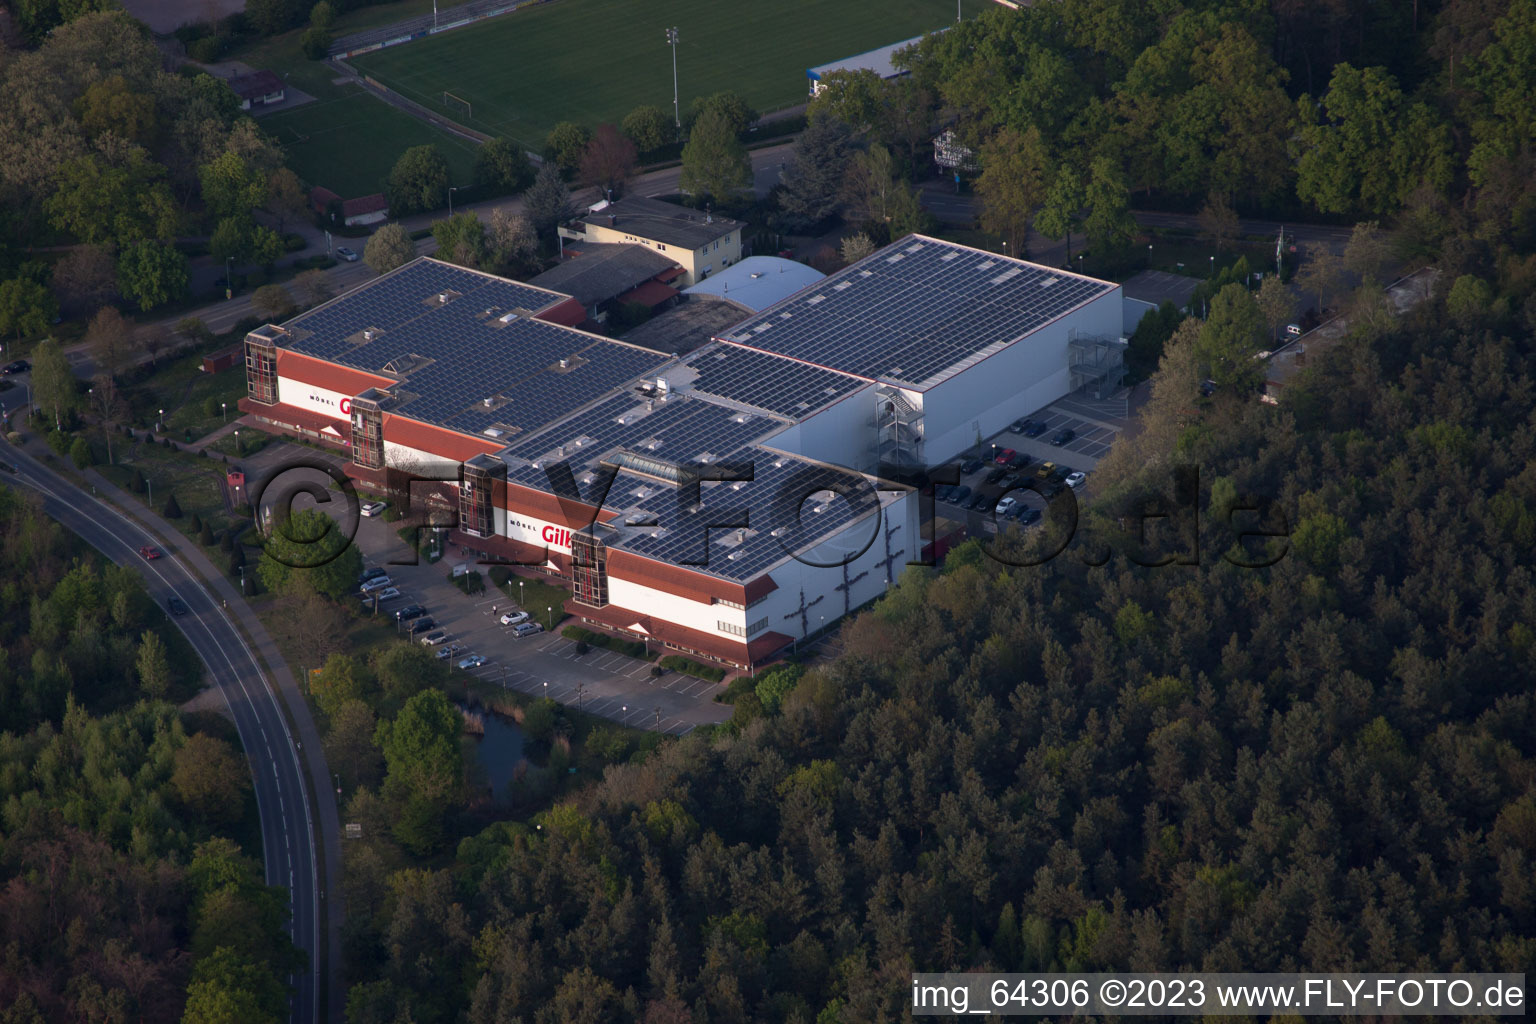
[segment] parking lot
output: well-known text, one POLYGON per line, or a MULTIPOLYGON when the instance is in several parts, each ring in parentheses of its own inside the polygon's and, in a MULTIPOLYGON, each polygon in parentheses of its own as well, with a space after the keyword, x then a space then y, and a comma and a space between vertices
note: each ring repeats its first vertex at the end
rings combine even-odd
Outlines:
MULTIPOLYGON (((713 701, 722 685, 674 672, 651 678, 652 663, 594 647, 584 656, 577 656, 574 643, 554 633, 542 632, 520 639, 498 619, 517 604, 488 584, 484 592, 469 597, 448 580, 451 565, 462 560, 453 548, 436 564, 420 559, 417 564, 393 564, 413 561, 411 549, 396 533, 402 524, 377 517, 360 518, 354 539, 362 553, 365 566, 382 568, 400 595, 380 604, 377 615, 392 618, 396 611, 418 603, 449 637, 444 645, 458 648, 448 660, 454 667, 465 656, 481 655, 486 663, 470 669, 454 669, 535 697, 547 695, 557 701, 627 725, 682 735, 701 725, 726 721, 733 708, 713 701)), ((326 477, 317 470, 282 470, 285 488, 307 478, 323 485, 326 477)), ((529 608, 530 620, 546 628, 555 616, 549 608, 529 608)), ((300 496, 292 503, 295 509, 310 507, 310 499, 300 496)), ((272 467, 283 464, 275 453, 267 458, 272 467)), ((335 503, 318 506, 335 514, 335 503)))
MULTIPOLYGON (((989 474, 996 468, 996 457, 1010 448, 1029 459, 1019 471, 1027 481, 1044 462, 1088 474, 1084 483, 1076 490, 1079 501, 1085 498, 1092 486, 1092 471, 1128 423, 1128 388, 1108 399, 1098 400, 1075 396, 1063 398, 1025 418, 1046 426, 1035 438, 1006 430, 985 441, 976 455, 984 462, 981 468, 960 478, 960 483, 971 488, 971 495, 959 505, 939 500, 939 513, 966 523, 970 532, 996 533, 1000 526, 989 509, 979 510, 962 507, 979 492, 995 500, 1002 496, 999 485, 985 483, 989 474), (1073 430, 1076 436, 1061 446, 1053 445, 1050 439, 1063 429, 1073 430)), ((1017 488, 1009 493, 1020 503, 1043 511, 1046 505, 1044 497, 1033 490, 1017 488)))

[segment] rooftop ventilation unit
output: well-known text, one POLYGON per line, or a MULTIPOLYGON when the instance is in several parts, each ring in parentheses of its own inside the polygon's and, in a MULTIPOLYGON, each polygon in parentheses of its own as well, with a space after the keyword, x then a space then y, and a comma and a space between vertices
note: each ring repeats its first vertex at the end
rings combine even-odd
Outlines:
POLYGON ((498 318, 499 322, 506 324, 510 323, 518 319, 518 315, 514 312, 509 312, 498 318))
POLYGON ((444 292, 439 294, 437 297, 440 304, 446 304, 449 299, 448 293, 444 292))
POLYGON ((561 358, 558 362, 559 367, 562 369, 569 369, 569 362, 568 358, 561 358))

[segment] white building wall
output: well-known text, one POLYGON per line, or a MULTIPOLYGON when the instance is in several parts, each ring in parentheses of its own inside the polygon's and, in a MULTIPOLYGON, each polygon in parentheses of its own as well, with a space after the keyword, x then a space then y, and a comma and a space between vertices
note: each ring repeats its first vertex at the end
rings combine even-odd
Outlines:
POLYGON ((874 385, 870 385, 797 424, 792 425, 766 441, 769 447, 807 458, 864 471, 872 470, 874 461, 874 385))
POLYGON ((350 403, 352 395, 322 388, 293 379, 280 376, 278 380, 278 398, 279 402, 329 417, 334 420, 339 429, 341 423, 350 423, 350 403))
POLYGON ((458 481, 460 463, 456 460, 423 450, 389 441, 386 436, 384 451, 386 465, 425 479, 452 481, 458 481))
POLYGON ((748 613, 727 605, 704 603, 648 587, 609 573, 609 603, 640 615, 649 615, 688 628, 745 643, 747 638, 722 631, 718 627, 718 622, 723 620, 744 626, 748 613))
POLYGON ((1123 333, 1127 336, 1133 333, 1145 315, 1154 311, 1158 308, 1155 304, 1142 300, 1125 297, 1123 304, 1123 333))
POLYGON ((1075 311, 1068 314, 929 390, 925 397, 925 457, 932 467, 975 445, 978 433, 984 438, 1001 431, 1014 420, 1029 415, 1068 393, 1070 386, 1068 342, 1072 332, 1114 338, 1122 337, 1123 305, 1120 288, 1115 288, 1075 311))

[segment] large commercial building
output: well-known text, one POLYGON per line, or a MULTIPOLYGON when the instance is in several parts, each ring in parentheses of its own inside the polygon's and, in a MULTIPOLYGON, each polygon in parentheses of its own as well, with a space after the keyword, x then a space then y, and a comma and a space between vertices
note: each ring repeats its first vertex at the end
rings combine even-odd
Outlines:
POLYGON ((912 469, 946 460, 1010 421, 1102 376, 1082 355, 1120 344, 1119 286, 920 236, 910 236, 746 319, 688 355, 677 358, 561 325, 572 301, 562 295, 423 258, 281 325, 260 327, 246 338, 248 393, 240 407, 272 428, 328 441, 350 455, 350 474, 378 488, 393 474, 428 479, 459 514, 452 540, 486 558, 530 566, 564 579, 574 592, 566 609, 592 624, 749 669, 878 595, 921 553, 917 495, 881 469, 912 469))

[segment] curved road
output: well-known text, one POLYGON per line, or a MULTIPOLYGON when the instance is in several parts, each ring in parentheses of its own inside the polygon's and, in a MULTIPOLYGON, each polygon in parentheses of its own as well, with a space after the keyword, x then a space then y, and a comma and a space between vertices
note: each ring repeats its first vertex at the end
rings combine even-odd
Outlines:
POLYGON ((320 950, 316 832, 294 738, 257 658, 217 600, 172 552, 151 562, 138 555, 142 545, 163 543, 120 511, 83 492, 13 445, 0 449, 3 458, 17 466, 17 475, 0 474, 0 481, 24 484, 42 497, 46 513, 115 562, 137 568, 145 578, 146 588, 163 609, 170 594, 180 596, 190 611, 173 619, 207 666, 211 678, 227 701, 249 760, 260 817, 266 882, 289 888, 293 941, 309 957, 308 969, 289 978, 294 990, 290 1003, 290 1020, 299 1024, 319 1024, 320 950))

